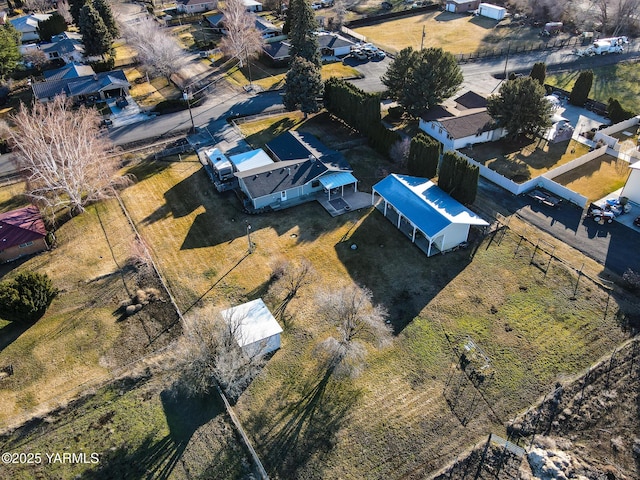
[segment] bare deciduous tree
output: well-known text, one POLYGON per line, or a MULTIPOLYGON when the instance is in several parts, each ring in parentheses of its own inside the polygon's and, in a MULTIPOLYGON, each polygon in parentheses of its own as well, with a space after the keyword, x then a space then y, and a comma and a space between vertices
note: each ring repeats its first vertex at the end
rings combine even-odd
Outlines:
POLYGON ((296 296, 300 289, 312 283, 315 277, 315 273, 311 264, 308 260, 304 259, 298 264, 295 264, 287 260, 279 261, 274 268, 274 276, 277 278, 269 293, 272 297, 281 298, 280 302, 272 314, 277 317, 287 326, 289 320, 286 314, 286 310, 289 304, 296 296))
POLYGON ((410 138, 406 137, 400 140, 399 140, 392 145, 389 154, 391 159, 401 167, 405 167, 407 164, 409 156, 411 142, 410 138))
POLYGON ((63 17, 67 24, 72 24, 73 22, 73 18, 70 12, 70 7, 68 2, 64 0, 60 0, 59 2, 58 0, 57 12, 63 17))
POLYGON ((84 108, 74 109, 64 96, 59 96, 45 104, 36 102, 30 111, 23 103, 20 109, 11 119, 15 126, 7 132, 15 145, 14 156, 16 164, 26 177, 27 195, 38 204, 53 211, 68 206, 72 213, 79 213, 90 203, 114 196, 117 188, 131 183, 130 177, 115 177, 119 165, 119 158, 112 155, 112 144, 100 131, 100 117, 96 110, 84 108))
POLYGON ((236 400, 242 392, 259 372, 264 363, 264 355, 257 349, 252 351, 240 348, 242 331, 241 326, 246 317, 236 313, 217 314, 210 318, 200 313, 185 319, 184 333, 178 348, 178 361, 182 365, 184 386, 191 395, 203 395, 208 393, 218 384, 232 401, 236 400))
POLYGON ((127 41, 138 53, 138 60, 143 64, 144 68, 153 73, 157 73, 164 76, 169 80, 172 75, 180 70, 187 60, 184 50, 179 47, 174 38, 163 29, 153 20, 149 18, 146 18, 135 24, 122 24, 121 29, 127 41))
POLYGON ((45 66, 49 61, 48 56, 41 50, 36 48, 34 49, 30 49, 26 51, 23 55, 23 59, 27 64, 31 64, 37 68, 41 68, 45 66))
POLYGON ((51 8, 51 3, 47 0, 23 0, 23 7, 25 10, 41 12, 45 12, 51 8))
POLYGON ((248 12, 242 0, 228 0, 223 8, 221 9, 224 15, 224 28, 226 32, 220 43, 220 47, 224 54, 237 59, 240 63, 240 67, 244 66, 244 61, 257 56, 261 50, 263 42, 262 36, 255 26, 255 14, 248 12))
POLYGON ((388 314, 382 306, 373 304, 371 290, 354 285, 343 289, 321 291, 317 297, 319 311, 323 317, 336 326, 338 333, 337 337, 330 337, 321 344, 322 349, 329 355, 329 367, 334 369, 337 374, 343 374, 354 376, 359 374, 363 366, 363 362, 366 352, 364 343, 368 343, 377 346, 382 346, 391 341, 391 329, 385 322, 388 314))

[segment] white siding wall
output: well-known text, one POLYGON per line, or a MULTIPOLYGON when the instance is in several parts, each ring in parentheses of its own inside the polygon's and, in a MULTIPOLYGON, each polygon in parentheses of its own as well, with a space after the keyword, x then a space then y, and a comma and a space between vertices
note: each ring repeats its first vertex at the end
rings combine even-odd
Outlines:
POLYGON ((631 201, 640 204, 640 169, 633 169, 630 174, 630 175, 622 192, 621 196, 625 196, 631 201))
POLYGON ((482 132, 480 135, 475 135, 459 139, 453 140, 453 149, 460 149, 465 147, 469 144, 474 144, 487 142, 492 140, 493 136, 493 131, 482 132))
POLYGON ((458 245, 463 242, 467 241, 468 237, 469 229, 469 224, 451 224, 445 228, 443 232, 444 234, 444 238, 442 242, 436 242, 438 247, 442 250, 446 250, 454 247, 458 245))
POLYGON ((438 141, 443 144, 443 150, 446 151, 453 150, 454 140, 448 138, 448 134, 444 128, 437 122, 426 122, 420 118, 419 127, 426 133, 438 141))
POLYGON ((281 342, 280 333, 272 336, 265 340, 260 341, 249 344, 244 346, 243 349, 248 355, 252 356, 258 354, 258 353, 265 354, 272 352, 280 348, 281 342))

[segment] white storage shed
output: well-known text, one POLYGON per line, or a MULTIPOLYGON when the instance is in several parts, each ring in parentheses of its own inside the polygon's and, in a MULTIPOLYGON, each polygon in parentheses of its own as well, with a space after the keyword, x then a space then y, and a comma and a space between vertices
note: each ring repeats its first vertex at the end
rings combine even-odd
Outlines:
POLYGON ((253 356, 259 354, 266 354, 274 351, 280 348, 281 341, 280 336, 283 330, 271 313, 261 298, 221 311, 224 322, 233 323, 234 335, 238 344, 248 355, 253 356))
POLYGON ((480 3, 478 10, 478 15, 490 18, 497 20, 501 20, 505 17, 506 13, 506 8, 487 3, 480 3))

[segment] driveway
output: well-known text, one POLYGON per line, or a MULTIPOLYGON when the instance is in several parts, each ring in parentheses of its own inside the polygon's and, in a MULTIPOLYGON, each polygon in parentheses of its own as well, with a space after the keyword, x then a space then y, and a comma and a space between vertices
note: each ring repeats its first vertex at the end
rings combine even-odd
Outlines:
POLYGON ((498 203, 502 208, 500 213, 507 215, 515 213, 528 222, 587 255, 620 276, 629 268, 640 273, 640 256, 637 252, 637 245, 640 245, 640 233, 617 222, 611 224, 599 225, 591 219, 585 219, 583 210, 570 204, 563 204, 556 209, 541 205, 526 196, 515 196, 481 177, 479 185, 478 196, 481 203, 483 199, 490 199, 491 203, 498 203))

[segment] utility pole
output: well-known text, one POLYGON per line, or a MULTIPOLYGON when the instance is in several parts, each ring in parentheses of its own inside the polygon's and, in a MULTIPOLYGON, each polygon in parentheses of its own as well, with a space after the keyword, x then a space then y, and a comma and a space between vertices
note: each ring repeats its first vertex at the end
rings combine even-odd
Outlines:
POLYGON ((253 244, 251 240, 251 229, 252 229, 251 225, 247 222, 247 226, 246 231, 247 231, 248 247, 248 251, 250 254, 253 253, 253 244))
POLYGON ((423 30, 422 32, 421 45, 420 49, 422 52, 424 43, 425 35, 425 27, 423 24, 423 30))
POLYGON ((187 103, 191 122, 191 126, 190 133, 195 133, 196 129, 195 128, 194 120, 191 107, 189 96, 186 89, 184 90, 183 91, 183 98, 187 103))

